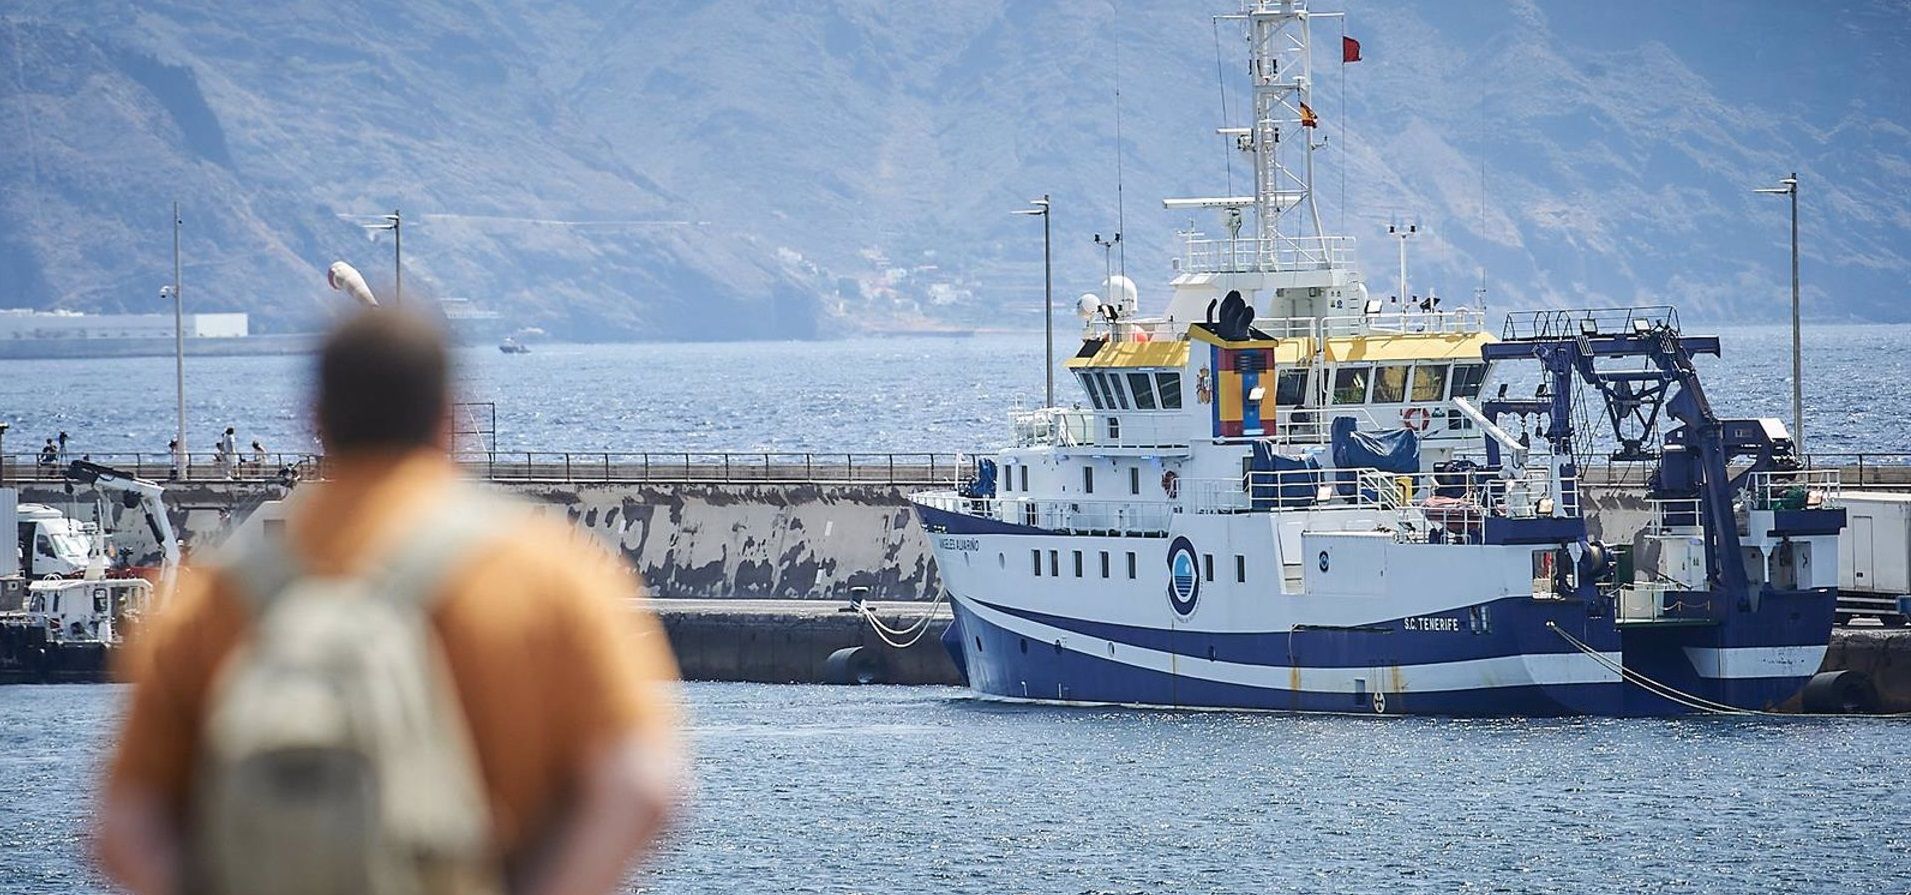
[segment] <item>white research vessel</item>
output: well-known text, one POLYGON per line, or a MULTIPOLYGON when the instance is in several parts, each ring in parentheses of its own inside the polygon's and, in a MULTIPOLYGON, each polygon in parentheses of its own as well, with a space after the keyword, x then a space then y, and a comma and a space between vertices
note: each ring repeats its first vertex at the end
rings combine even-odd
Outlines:
POLYGON ((1226 237, 1189 234, 1164 314, 1140 317, 1133 287, 1112 278, 1100 303, 1086 302, 1083 346, 1069 362, 1089 405, 1013 414, 1014 441, 960 489, 913 495, 956 617, 943 639, 971 688, 987 696, 1059 702, 1346 712, 1474 714, 1666 714, 1767 708, 1793 696, 1817 673, 1830 635, 1842 520, 1835 473, 1802 470, 1781 423, 1716 418, 1691 367, 1692 354, 1718 352, 1717 339, 1682 336, 1671 308, 1514 314, 1496 338, 1477 309, 1444 309, 1404 294, 1389 304, 1368 294, 1346 238, 1324 234, 1313 194, 1310 14, 1299 0, 1252 0, 1223 20, 1246 29, 1253 102, 1250 126, 1222 129, 1252 161, 1254 194, 1166 202, 1219 214, 1226 237), (1577 481, 1592 433, 1574 431, 1575 401, 1603 403, 1618 460, 1651 463, 1652 525, 1618 549, 1588 537, 1577 481), (1495 363, 1538 361, 1543 385, 1531 399, 1479 398, 1495 363), (1600 364, 1634 357, 1643 369, 1608 372, 1600 364))

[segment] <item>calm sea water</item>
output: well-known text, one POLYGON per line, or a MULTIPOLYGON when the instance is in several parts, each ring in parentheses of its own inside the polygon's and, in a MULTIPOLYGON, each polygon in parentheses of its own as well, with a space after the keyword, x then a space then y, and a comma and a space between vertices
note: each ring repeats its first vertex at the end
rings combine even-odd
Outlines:
MULTIPOLYGON (((461 351, 461 392, 468 401, 495 403, 499 448, 544 451, 972 451, 1004 443, 1009 409, 1041 403, 1042 346, 1039 335, 954 338, 909 337, 809 343, 540 345, 529 355, 506 356, 489 347, 461 351)), ((0 361, 0 420, 13 422, 6 450, 26 453, 64 429, 75 452, 163 451, 175 428, 172 358, 127 359, 0 361)), ((1805 342, 1808 445, 1816 451, 1911 451, 1911 395, 1905 346, 1911 343, 1911 326, 1811 326, 1805 342)), ((310 357, 188 358, 188 444, 207 452, 226 425, 238 428, 242 446, 258 437, 272 450, 303 451, 315 447, 303 407, 310 378, 310 357)), ((1790 416, 1790 330, 1784 327, 1724 328, 1724 358, 1700 362, 1716 408, 1727 416, 1790 416)), ((1081 400, 1072 378, 1060 375, 1056 393, 1064 402, 1081 400)), ((1074 346, 1058 336, 1058 358, 1072 355, 1074 346)), ((1529 368, 1515 378, 1536 383, 1529 368)))
MULTIPOLYGON (((700 684, 688 687, 700 784, 687 818, 637 885, 645 892, 974 893, 1374 893, 1415 892, 1911 893, 1910 726, 1885 719, 1479 721, 1044 709, 979 702, 947 688, 865 688, 700 684)), ((21 687, 0 688, 0 894, 105 892, 83 857, 83 834, 120 687, 21 687)))

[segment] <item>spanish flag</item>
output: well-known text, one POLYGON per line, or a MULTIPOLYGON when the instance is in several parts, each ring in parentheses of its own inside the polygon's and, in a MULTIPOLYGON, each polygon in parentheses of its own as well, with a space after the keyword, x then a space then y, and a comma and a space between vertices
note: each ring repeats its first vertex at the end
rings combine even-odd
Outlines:
POLYGON ((1313 128, 1318 126, 1318 119, 1315 113, 1305 102, 1300 102, 1300 122, 1303 127, 1313 128))

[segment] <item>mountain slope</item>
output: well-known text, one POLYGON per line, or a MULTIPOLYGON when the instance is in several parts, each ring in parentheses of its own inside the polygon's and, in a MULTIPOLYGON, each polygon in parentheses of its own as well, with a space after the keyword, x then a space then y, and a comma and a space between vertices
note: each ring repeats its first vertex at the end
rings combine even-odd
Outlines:
MULTIPOLYGON (((1095 288, 1105 259, 1088 237, 1125 229, 1121 251, 1147 302, 1159 299, 1184 216, 1159 207, 1164 195, 1214 195, 1247 176, 1212 129, 1245 108, 1238 36, 1209 22, 1207 5, 837 0, 797 6, 667 0, 634 5, 588 0, 553 11, 525 2, 278 3, 212 11, 190 2, 53 1, 0 13, 0 114, 17 124, 0 164, 0 305, 147 310, 170 273, 169 202, 184 204, 188 302, 201 309, 248 309, 270 329, 308 328, 338 306, 320 271, 338 257, 389 283, 390 243, 367 241, 358 216, 404 210, 407 295, 465 298, 577 339, 781 337, 925 321, 1020 327, 1039 321, 1040 225, 1007 213, 1035 194, 1054 196, 1059 295, 1095 288), (1119 72, 1122 147, 1118 209, 1114 90, 1119 72)), ((1465 297, 1484 274, 1492 306, 1673 301, 1697 316, 1777 319, 1787 308, 1784 202, 1749 190, 1801 172, 1807 314, 1824 319, 1911 319, 1902 299, 1911 270, 1911 109, 1900 86, 1911 71, 1911 5, 1884 0, 1774 22, 1778 8, 1711 0, 1672 7, 1510 4, 1505 10, 1357 3, 1349 25, 1366 47, 1363 63, 1319 66, 1319 193, 1328 227, 1357 237, 1376 292, 1394 291, 1389 219, 1416 218, 1427 232, 1412 248, 1413 282, 1465 297)), ((1340 25, 1320 19, 1315 41, 1331 51, 1340 25)))

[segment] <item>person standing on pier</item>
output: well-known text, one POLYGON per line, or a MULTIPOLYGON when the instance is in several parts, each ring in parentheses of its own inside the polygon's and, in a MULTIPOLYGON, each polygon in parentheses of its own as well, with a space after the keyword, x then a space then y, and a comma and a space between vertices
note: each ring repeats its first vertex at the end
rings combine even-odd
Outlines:
POLYGON ((224 563, 195 576, 140 630, 121 669, 134 683, 100 804, 94 849, 107 873, 139 895, 316 891, 601 894, 615 890, 631 861, 648 851, 686 788, 674 697, 675 663, 656 617, 630 600, 642 586, 616 558, 569 527, 463 481, 450 456, 449 352, 437 327, 402 312, 374 310, 346 322, 329 336, 319 359, 316 423, 328 457, 328 481, 297 492, 282 530, 237 543, 224 563), (429 642, 429 663, 413 646, 429 642))
POLYGON ((217 454, 221 471, 224 477, 228 479, 233 478, 236 470, 238 458, 238 452, 235 429, 228 426, 216 444, 217 454))

